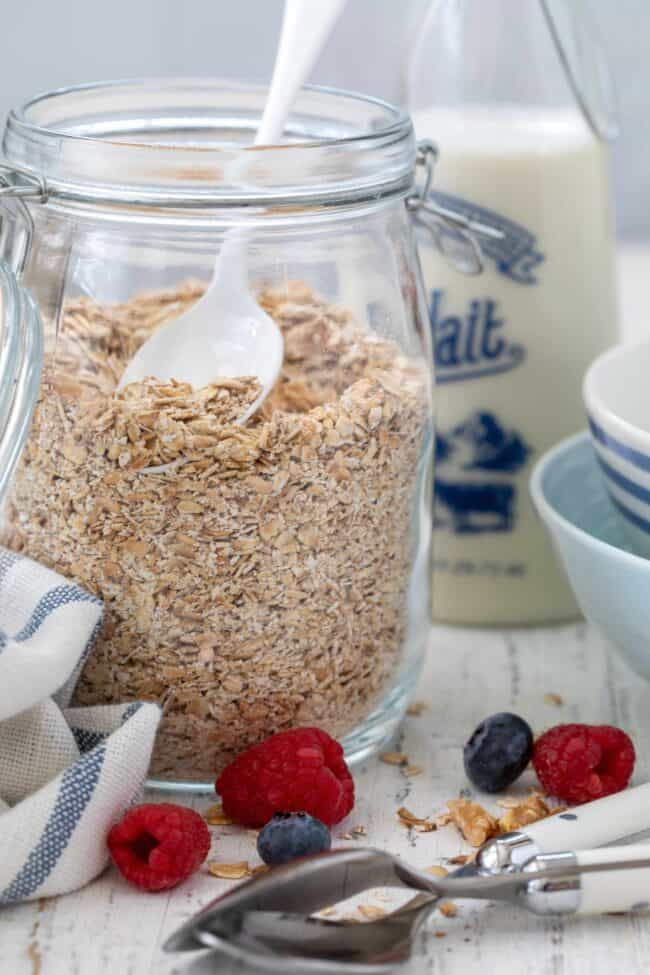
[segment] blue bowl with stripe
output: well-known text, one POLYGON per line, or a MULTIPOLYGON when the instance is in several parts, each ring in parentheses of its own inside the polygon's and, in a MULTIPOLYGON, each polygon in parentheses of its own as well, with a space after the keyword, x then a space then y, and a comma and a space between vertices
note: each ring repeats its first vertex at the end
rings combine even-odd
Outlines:
POLYGON ((617 346, 595 360, 585 378, 583 391, 593 445, 611 500, 619 515, 630 543, 638 554, 650 559, 650 340, 639 344, 617 346))
POLYGON ((627 523, 611 499, 589 433, 585 431, 564 441, 542 456, 533 470, 530 487, 534 504, 548 531, 558 558, 566 573, 582 612, 637 673, 650 680, 650 561, 632 551, 627 532, 627 523))

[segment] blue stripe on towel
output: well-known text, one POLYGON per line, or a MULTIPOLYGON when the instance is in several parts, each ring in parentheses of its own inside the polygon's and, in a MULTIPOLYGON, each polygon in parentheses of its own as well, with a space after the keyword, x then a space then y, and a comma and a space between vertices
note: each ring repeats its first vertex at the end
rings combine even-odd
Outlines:
POLYGON ((23 558, 17 553, 7 549, 0 548, 0 583, 15 564, 23 558))
POLYGON ((633 465, 646 472, 650 472, 650 456, 639 451, 623 443, 606 432, 589 416, 589 424, 592 434, 597 441, 612 452, 633 465))
POLYGON ((110 732, 101 732, 75 727, 71 727, 70 729, 77 745, 79 749, 80 753, 84 754, 90 751, 105 740, 109 736, 110 732))
POLYGON ((106 744, 100 744, 97 748, 83 756, 63 773, 56 801, 40 839, 27 858, 24 865, 7 888, 0 893, 0 905, 20 901, 32 896, 47 879, 65 850, 96 788, 106 756, 106 744))
MULTIPOLYGON (((86 753, 110 736, 111 732, 102 732, 95 730, 82 728, 70 725, 70 729, 81 753, 86 753)), ((136 701, 126 706, 121 717, 121 724, 123 725, 141 709, 143 701, 136 701)))
POLYGON ((63 605, 74 603, 90 602, 101 606, 102 601, 77 585, 65 584, 56 587, 47 592, 39 601, 28 622, 13 639, 19 642, 25 641, 33 636, 50 614, 63 605))
POLYGON ((104 619, 103 606, 100 617, 94 627, 87 641, 80 659, 80 665, 84 664, 94 645, 103 625, 104 619))

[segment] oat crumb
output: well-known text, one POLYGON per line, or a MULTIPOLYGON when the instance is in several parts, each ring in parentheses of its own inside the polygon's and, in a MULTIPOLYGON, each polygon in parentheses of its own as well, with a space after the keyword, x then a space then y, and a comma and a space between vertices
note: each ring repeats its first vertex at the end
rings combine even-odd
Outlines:
POLYGON ((233 825, 234 821, 224 813, 221 802, 211 806, 203 813, 204 818, 209 825, 217 826, 218 825, 224 826, 229 825, 233 825))
POLYGON ((407 715, 412 716, 421 716, 425 712, 429 710, 429 706, 426 702, 422 701, 414 701, 407 709, 407 715))
POLYGON ((407 755, 397 752, 384 752, 379 755, 379 760, 386 764, 396 766, 405 766, 409 764, 409 759, 407 755))
POLYGON ((552 706, 561 707, 564 702, 562 697, 560 694, 553 692, 549 692, 544 695, 544 702, 552 706))
POLYGON ((458 912, 456 905, 450 901, 443 901, 438 905, 438 909, 443 916, 451 918, 456 917, 458 912))
POLYGON ((403 825, 409 828, 412 828, 419 832, 430 832, 436 830, 436 824, 428 819, 419 817, 412 813, 405 807, 400 807, 397 812, 398 821, 403 825))
POLYGON ((465 839, 474 847, 480 847, 490 838, 498 834, 499 828, 497 820, 479 804, 466 799, 448 800, 448 808, 453 821, 465 839))
POLYGON ((425 868, 425 872, 429 873, 435 876, 442 877, 448 876, 449 872, 447 869, 439 865, 433 865, 425 868))
POLYGON ((506 833, 522 829, 551 815, 551 809, 543 799, 537 793, 532 795, 510 807, 498 820, 499 832, 506 833))
POLYGON ((359 913, 367 920, 377 920, 386 916, 387 914, 386 910, 380 907, 372 905, 360 905, 358 908, 359 913))
POLYGON ((208 872, 213 876, 222 879, 233 880, 237 880, 252 876, 252 872, 247 861, 231 863, 223 863, 216 861, 210 861, 208 864, 208 872))

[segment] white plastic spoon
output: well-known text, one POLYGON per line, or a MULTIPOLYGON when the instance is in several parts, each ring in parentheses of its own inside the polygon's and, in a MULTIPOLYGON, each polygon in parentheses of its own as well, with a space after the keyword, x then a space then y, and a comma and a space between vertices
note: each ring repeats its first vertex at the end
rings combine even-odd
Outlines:
MULTIPOLYGON (((283 338, 275 322, 259 306, 250 291, 247 274, 246 233, 240 230, 227 235, 216 261, 212 279, 203 296, 186 313, 162 326, 142 345, 126 368, 118 387, 153 376, 163 381, 175 379, 199 388, 223 377, 256 376, 262 386, 259 395, 237 421, 242 424, 259 408, 277 380, 283 362, 283 338)), ((262 120, 254 144, 268 145, 279 142, 297 93, 309 75, 346 0, 286 0, 280 41, 270 89, 262 120)))

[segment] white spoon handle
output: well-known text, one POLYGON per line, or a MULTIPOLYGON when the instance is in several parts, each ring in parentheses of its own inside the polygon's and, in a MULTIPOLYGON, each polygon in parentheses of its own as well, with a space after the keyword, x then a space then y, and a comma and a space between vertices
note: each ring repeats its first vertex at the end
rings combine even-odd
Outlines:
POLYGON ((255 145, 266 145, 277 143, 281 138, 287 117, 298 92, 311 72, 313 67, 346 0, 285 0, 282 30, 269 93, 262 120, 255 138, 255 145))
POLYGON ((577 914, 594 914, 610 912, 626 912, 647 909, 650 904, 650 846, 638 844, 607 849, 586 850, 575 853, 579 866, 593 865, 597 866, 615 863, 628 864, 620 869, 582 874, 580 882, 580 904, 577 914), (633 867, 634 861, 645 861, 646 866, 633 867))
POLYGON ((524 831, 542 853, 575 849, 579 847, 596 847, 650 828, 650 782, 574 808, 565 813, 553 816, 525 828, 524 831))

